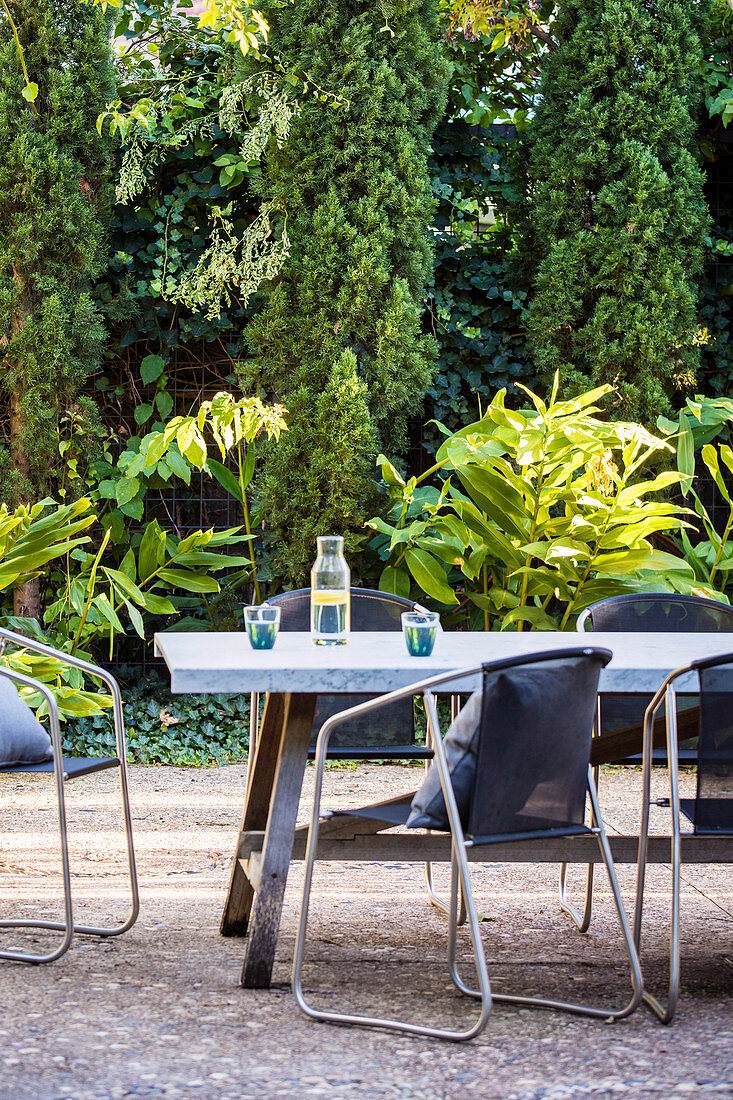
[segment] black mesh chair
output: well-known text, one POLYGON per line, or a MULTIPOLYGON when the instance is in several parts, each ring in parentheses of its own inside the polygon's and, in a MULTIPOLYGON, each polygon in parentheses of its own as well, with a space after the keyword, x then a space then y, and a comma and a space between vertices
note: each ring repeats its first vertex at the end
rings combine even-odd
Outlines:
MULTIPOLYGON (((733 632, 733 607, 710 599, 671 593, 632 593, 607 598, 586 608, 577 619, 577 630, 584 633, 589 629, 602 632, 717 633, 733 632)), ((637 694, 600 695, 598 730, 604 734, 638 728, 640 734, 651 696, 637 694)), ((562 865, 559 886, 561 904, 573 918, 582 933, 588 930, 592 914, 593 865, 587 866, 583 914, 579 914, 569 901, 567 895, 567 867, 562 865)), ((688 730, 696 721, 696 697, 687 695, 677 698, 680 719, 688 730)), ((679 757, 686 763, 696 762, 696 750, 692 747, 684 747, 679 757)), ((653 749, 653 759, 661 764, 665 762, 665 750, 653 749)), ((641 755, 619 758, 618 763, 641 763, 641 755)))
MULTIPOLYGON (((372 715, 355 717, 340 730, 330 750, 329 757, 341 759, 422 759, 432 757, 432 751, 415 744, 414 710, 412 700, 405 699, 380 712, 377 722, 372 715)), ((414 601, 380 591, 352 588, 350 592, 351 608, 351 629, 355 631, 401 631, 401 612, 414 610, 414 601)), ((280 630, 306 632, 310 630, 310 588, 282 593, 269 599, 267 604, 281 608, 280 630)), ((318 732, 326 719, 343 710, 355 707, 375 696, 361 694, 319 695, 314 721, 310 756, 315 756, 315 744, 318 732)), ((255 746, 258 735, 259 696, 253 693, 251 700, 250 751, 255 746)))
MULTIPOLYGON (((46 953, 6 949, 0 950, 0 958, 35 964, 55 961, 67 951, 75 934, 107 938, 121 935, 132 927, 138 916, 139 900, 126 769, 124 723, 121 694, 116 679, 106 670, 6 629, 0 627, 0 654, 8 642, 68 665, 100 680, 107 686, 112 697, 117 756, 100 758, 72 758, 63 756, 57 705, 53 693, 44 683, 4 667, 0 667, 0 675, 19 685, 29 687, 44 697, 47 704, 53 759, 39 763, 2 767, 2 774, 46 773, 54 777, 56 787, 64 901, 64 921, 32 919, 0 919, 0 929, 35 929, 61 932, 62 936, 56 946, 46 953), (122 811, 126 840, 130 895, 130 911, 125 921, 112 926, 94 926, 74 923, 64 790, 66 782, 111 769, 117 769, 120 782, 122 811)), ((25 703, 18 699, 18 704, 32 716, 25 703)))
MULTIPOLYGON (((588 629, 607 632, 712 633, 733 633, 733 607, 716 601, 699 597, 666 593, 632 593, 602 600, 585 609, 578 618, 577 628, 581 633, 588 629)), ((606 733, 637 726, 641 729, 651 696, 632 694, 601 696, 601 732, 606 733)), ((679 701, 683 708, 689 707, 694 700, 679 701)), ((640 763, 640 756, 627 758, 629 762, 640 763)), ((694 761, 695 754, 693 749, 689 754, 690 763, 694 761)), ((663 761, 663 752, 656 757, 663 761)))
POLYGON ((669 989, 666 1007, 647 991, 644 1000, 664 1024, 672 1021, 679 996, 680 974, 680 879, 682 855, 680 818, 683 814, 692 824, 694 834, 705 836, 726 836, 731 838, 731 859, 733 863, 733 652, 720 656, 693 662, 669 675, 653 698, 646 713, 644 729, 644 788, 638 862, 634 932, 635 944, 640 950, 650 811, 651 754, 654 718, 664 704, 666 712, 667 754, 670 796, 657 804, 669 806, 671 815, 672 869, 670 959, 669 989), (690 674, 696 675, 699 687, 699 713, 697 759, 697 786, 695 799, 680 799, 678 781, 677 711, 675 693, 676 681, 690 674))
MULTIPOLYGON (((323 1021, 396 1029, 415 1034, 458 1040, 472 1039, 486 1026, 493 1000, 559 1009, 606 1019, 626 1017, 639 1005, 642 994, 641 972, 622 903, 589 763, 599 672, 612 656, 608 650, 587 647, 540 653, 501 661, 426 680, 328 719, 318 737, 314 800, 308 837, 303 895, 293 968, 293 987, 298 1005, 310 1017, 323 1021), (396 1019, 371 1017, 315 1008, 304 994, 302 976, 314 864, 317 858, 323 777, 330 737, 341 723, 409 698, 423 694, 435 751, 433 766, 411 806, 424 806, 426 789, 441 799, 442 831, 452 834, 452 868, 449 911, 448 960, 453 983, 463 994, 481 1001, 479 1020, 464 1030, 441 1028, 396 1019), (528 842, 527 861, 532 862, 531 842, 551 837, 574 837, 591 833, 597 838, 608 875, 632 973, 633 990, 627 1004, 616 1010, 537 997, 492 994, 468 868, 469 850, 500 841, 528 842), (479 723, 471 732, 470 750, 459 752, 451 731, 444 743, 438 720, 436 693, 460 690, 460 679, 482 674, 483 686, 479 723), (459 973, 456 958, 459 885, 464 898, 479 988, 468 986, 459 973), (594 824, 585 825, 586 794, 590 796, 594 824)), ((384 829, 416 820, 423 825, 423 809, 417 819, 408 804, 393 803, 346 812, 382 823, 384 829)))

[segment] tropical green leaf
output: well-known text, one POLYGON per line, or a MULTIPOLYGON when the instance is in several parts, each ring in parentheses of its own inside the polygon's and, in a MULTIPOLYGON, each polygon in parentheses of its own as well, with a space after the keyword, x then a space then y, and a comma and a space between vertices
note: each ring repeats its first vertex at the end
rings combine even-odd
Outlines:
POLYGON ((651 493, 662 491, 676 484, 680 481, 679 475, 673 471, 664 471, 652 479, 635 484, 623 489, 617 494, 616 501, 619 506, 626 507, 635 503, 651 493))
POLYGON ((174 406, 174 402, 172 396, 165 390, 160 390, 155 397, 155 404, 162 420, 166 420, 172 411, 174 406))
POLYGON ((430 554, 417 548, 408 548, 405 552, 405 560, 410 572, 422 591, 440 603, 453 605, 459 602, 447 582, 445 572, 430 554))
POLYGON ((218 570, 226 568, 239 568, 251 565, 251 558, 243 556, 220 554, 204 551, 192 551, 187 553, 176 555, 174 561, 176 567, 180 566, 189 569, 197 569, 218 570))
POLYGON ((377 459, 377 464, 381 469, 382 480, 388 485, 404 488, 405 482, 390 461, 381 453, 377 459))
POLYGON ((202 593, 215 593, 219 591, 219 585, 216 579, 204 573, 197 573, 182 569, 167 568, 160 570, 158 575, 160 579, 167 582, 175 587, 191 592, 202 593))
POLYGON ((124 598, 124 602, 134 628, 139 637, 143 640, 145 639, 145 634, 142 616, 136 606, 128 600, 124 598))
POLYGON ((149 468, 156 465, 161 459, 168 449, 168 444, 165 432, 160 431, 149 434, 143 442, 143 446, 145 449, 145 467, 149 468))
POLYGON ((140 606, 145 606, 145 598, 142 592, 137 586, 125 573, 111 567, 102 566, 102 571, 123 596, 134 600, 140 606))
POLYGON ((96 597, 94 602, 100 613, 110 624, 116 632, 124 633, 124 628, 115 610, 112 606, 105 592, 100 595, 96 597))
POLYGON ((136 478, 123 477, 116 483, 115 490, 115 496, 117 501, 120 506, 127 504, 137 496, 140 489, 140 481, 136 478))
POLYGON ((144 403, 137 406, 134 410, 134 417, 136 425, 141 425, 147 422, 153 415, 153 406, 146 403, 144 403))
POLYGON ((712 476, 719 491, 727 503, 731 505, 731 498, 720 470, 718 454, 716 450, 710 443, 702 448, 701 456, 712 476))
POLYGON ((138 575, 142 583, 155 572, 164 562, 166 545, 165 534, 160 527, 157 520, 152 520, 145 528, 138 552, 138 575))
POLYGON ((679 414, 679 434, 677 442, 677 463, 679 472, 681 476, 680 481, 683 497, 687 495, 691 488, 695 472, 694 443, 694 436, 686 410, 681 410, 679 414))
POLYGON ((473 504, 466 502, 459 502, 455 506, 457 512, 471 532, 488 545, 493 556, 500 561, 510 567, 521 564, 522 558, 516 547, 504 533, 488 521, 473 504))
POLYGON ((184 481, 185 485, 190 485, 191 477, 191 467, 175 446, 171 446, 166 453, 166 460, 174 475, 184 481))
POLYGON ((466 490, 478 505, 497 525, 502 530, 518 538, 524 540, 529 532, 529 517, 522 497, 504 480, 492 471, 471 467, 462 467, 457 470, 458 476, 466 490))
POLYGON ((212 474, 222 487, 233 497, 241 503, 242 501, 242 496, 238 479, 233 472, 217 460, 209 459, 208 466, 212 474))
POLYGON ((624 551, 617 551, 599 554, 594 562, 594 568, 599 572, 607 574, 628 575, 644 570, 658 573, 672 569, 678 572, 691 571, 682 560, 664 552, 651 549, 635 549, 624 551))
POLYGON ((171 601, 157 593, 149 591, 145 591, 145 611, 154 615, 165 615, 177 613, 177 609, 171 601))
POLYGON ((503 619, 501 629, 504 630, 516 623, 528 623, 534 628, 542 630, 557 630, 557 623, 540 607, 523 606, 508 610, 503 619))
POLYGON ((407 570, 390 566, 386 566, 381 573, 379 584, 379 590, 407 598, 410 596, 410 578, 407 570))

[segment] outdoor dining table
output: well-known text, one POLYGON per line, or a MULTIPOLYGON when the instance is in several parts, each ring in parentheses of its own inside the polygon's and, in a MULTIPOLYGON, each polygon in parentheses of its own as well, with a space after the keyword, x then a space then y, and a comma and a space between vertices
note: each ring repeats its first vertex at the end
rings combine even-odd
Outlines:
MULTIPOLYGON (((689 633, 594 633, 583 636, 569 632, 440 632, 431 657, 409 657, 400 632, 352 633, 346 646, 314 646, 308 633, 280 632, 273 650, 253 651, 245 633, 162 633, 155 635, 155 647, 170 671, 172 693, 266 693, 266 699, 259 740, 247 773, 243 821, 235 850, 231 878, 220 929, 222 936, 247 936, 241 983, 247 988, 267 988, 270 984, 290 859, 303 857, 305 830, 296 830, 297 814, 318 693, 386 693, 430 677, 516 655, 575 646, 592 645, 611 649, 614 658, 601 673, 600 692, 653 694, 669 671, 728 649, 720 634, 689 633)), ((449 838, 433 833, 426 843, 426 836, 377 832, 367 820, 336 819, 319 841, 319 858, 387 860, 450 860, 449 838)), ((569 858, 567 841, 542 840, 532 845, 532 861, 585 863, 598 861, 596 838, 574 837, 569 858)), ((635 730, 626 735, 611 734, 594 738, 592 763, 600 764, 642 749, 641 731, 635 730)), ((725 851, 716 847, 716 837, 686 837, 686 862, 725 862, 725 851)), ((527 861, 527 848, 509 842, 472 850, 472 858, 499 861, 527 861)), ((611 841, 616 862, 636 862, 638 837, 614 836, 611 841)), ((649 862, 669 861, 669 837, 658 837, 650 842, 649 862)), ((478 675, 453 686, 463 693, 480 687, 478 675)))

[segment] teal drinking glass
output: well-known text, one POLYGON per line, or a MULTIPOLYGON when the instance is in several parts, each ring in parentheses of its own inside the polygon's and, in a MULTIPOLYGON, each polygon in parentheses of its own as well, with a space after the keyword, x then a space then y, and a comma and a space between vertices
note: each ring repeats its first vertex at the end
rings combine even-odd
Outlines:
POLYGON ((410 655, 415 657, 430 656, 433 650, 440 623, 440 618, 438 612, 421 611, 403 612, 401 617, 403 633, 407 650, 410 655))
POLYGON ((247 634, 252 648, 258 650, 272 649, 275 643, 280 623, 281 609, 277 607, 271 607, 267 605, 249 606, 244 608, 244 618, 247 634))

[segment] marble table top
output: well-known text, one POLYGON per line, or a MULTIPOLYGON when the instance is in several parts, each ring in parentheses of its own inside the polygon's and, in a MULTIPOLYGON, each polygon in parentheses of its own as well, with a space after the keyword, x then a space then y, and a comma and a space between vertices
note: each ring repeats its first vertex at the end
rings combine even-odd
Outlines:
MULTIPOLYGON (((440 632, 431 658, 408 656, 401 632, 352 633, 346 646, 314 646, 308 633, 280 632, 272 651, 253 651, 245 633, 186 633, 164 632, 155 635, 155 653, 164 658, 170 672, 172 693, 233 693, 248 692, 383 693, 436 675, 519 654, 586 645, 603 647, 613 651, 613 661, 601 672, 600 691, 618 693, 654 693, 667 673, 700 658, 733 652, 733 635, 719 634, 527 632, 440 632)), ((478 675, 454 684, 454 690, 469 691, 479 687, 478 675)), ((696 690, 696 677, 678 681, 678 690, 696 690)))

